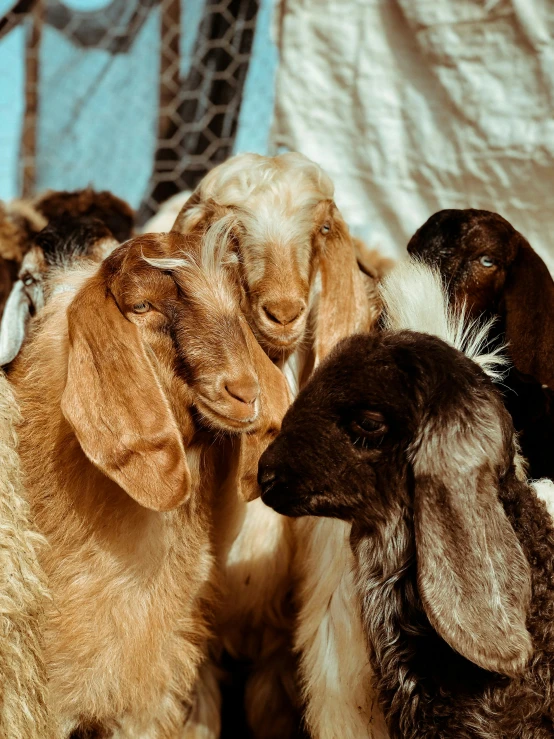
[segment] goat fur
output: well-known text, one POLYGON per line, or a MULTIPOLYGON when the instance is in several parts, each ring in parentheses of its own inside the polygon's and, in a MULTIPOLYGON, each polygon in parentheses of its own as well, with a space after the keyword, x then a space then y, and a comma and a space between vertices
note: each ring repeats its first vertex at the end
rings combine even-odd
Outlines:
POLYGON ((54 739, 53 728, 48 711, 47 687, 42 647, 43 614, 49 597, 45 578, 37 558, 45 549, 46 543, 43 537, 33 530, 30 520, 30 512, 22 482, 17 446, 16 427, 20 420, 20 414, 12 391, 4 374, 0 373, 0 620, 1 627, 0 648, 0 735, 12 739, 54 739))
POLYGON ((23 259, 18 272, 18 278, 13 285, 5 306, 0 325, 0 365, 5 366, 12 362, 19 351, 28 332, 31 319, 41 310, 49 296, 49 278, 59 267, 69 267, 74 262, 81 259, 88 259, 98 262, 107 256, 118 243, 106 225, 98 219, 86 216, 75 217, 67 216, 59 216, 51 219, 47 226, 36 235, 23 259))
POLYGON ((144 233, 158 233, 169 232, 172 228, 178 215, 191 196, 193 191, 183 191, 171 197, 162 203, 156 213, 146 222, 141 230, 144 233))
MULTIPOLYGON (((296 152, 267 158, 253 154, 238 155, 217 167, 205 177, 177 217, 173 230, 181 233, 200 231, 226 211, 235 214, 234 243, 238 276, 244 291, 242 306, 251 327, 264 349, 282 368, 294 395, 313 367, 341 337, 361 328, 368 329, 378 318, 380 304, 373 277, 364 276, 358 269, 352 240, 333 200, 333 184, 318 165, 296 152), (301 307, 298 316, 286 323, 292 305, 301 307)), ((227 617, 219 632, 223 643, 231 654, 257 660, 250 684, 258 684, 259 690, 248 689, 247 710, 256 710, 262 697, 284 695, 282 704, 275 700, 274 719, 261 715, 254 731, 258 737, 284 736, 283 719, 287 700, 279 686, 289 684, 291 625, 290 593, 296 558, 301 562, 302 552, 296 553, 292 524, 254 501, 243 511, 237 509, 231 518, 239 522, 234 540, 227 545, 227 617), (285 657, 281 669, 276 658, 281 654, 285 657), (260 540, 267 542, 261 551, 256 548, 260 540), (279 565, 268 565, 272 559, 279 565)), ((291 711, 291 724, 297 719, 291 711)))
POLYGON ((121 242, 131 237, 134 225, 134 213, 128 204, 107 191, 99 192, 89 188, 72 192, 60 191, 47 191, 31 200, 17 199, 7 203, 0 202, 0 318, 24 257, 30 248, 36 235, 45 228, 50 220, 62 217, 91 217, 100 219, 112 233, 117 241, 121 242))

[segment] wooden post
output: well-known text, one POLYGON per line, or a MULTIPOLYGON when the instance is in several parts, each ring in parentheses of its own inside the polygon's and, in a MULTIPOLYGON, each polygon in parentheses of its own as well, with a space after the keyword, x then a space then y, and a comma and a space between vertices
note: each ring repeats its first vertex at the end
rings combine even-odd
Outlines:
POLYGON ((22 182, 21 190, 23 198, 30 198, 34 194, 36 182, 37 124, 39 89, 39 57, 44 9, 44 0, 37 0, 24 22, 26 34, 25 41, 25 108, 21 141, 22 182))

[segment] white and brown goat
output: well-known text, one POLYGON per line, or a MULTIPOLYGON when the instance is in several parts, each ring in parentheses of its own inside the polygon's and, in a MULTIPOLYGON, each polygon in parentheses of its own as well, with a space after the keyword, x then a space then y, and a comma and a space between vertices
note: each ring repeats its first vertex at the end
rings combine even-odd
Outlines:
MULTIPOLYGON (((65 737, 76 731, 96 731, 104 736, 182 737, 187 718, 204 717, 194 702, 198 692, 199 670, 206 656, 217 578, 212 551, 214 494, 223 479, 233 478, 245 497, 256 484, 257 456, 276 432, 287 401, 286 384, 257 344, 237 308, 234 284, 221 257, 227 230, 216 226, 201 238, 173 234, 140 236, 117 248, 100 266, 90 265, 62 275, 65 287, 45 308, 26 347, 14 364, 13 383, 24 420, 19 430, 21 463, 35 524, 50 545, 40 558, 49 580, 53 599, 46 612, 45 651, 51 709, 59 721, 59 734, 65 737)), ((218 717, 212 717, 217 735, 218 717)))
MULTIPOLYGON (((362 273, 357 264, 355 246, 344 221, 333 200, 334 190, 331 180, 318 165, 297 152, 270 157, 244 153, 215 168, 202 181, 176 220, 174 230, 185 232, 201 231, 213 220, 230 211, 238 219, 233 230, 235 264, 242 287, 242 308, 262 347, 284 371, 295 394, 315 367, 342 337, 373 327, 381 311, 376 279, 362 273)), ((239 655, 262 656, 247 690, 247 711, 259 737, 285 736, 283 702, 276 699, 291 667, 285 646, 290 640, 291 619, 286 600, 293 580, 297 581, 299 613, 295 639, 299 654, 308 728, 317 737, 319 725, 333 725, 328 719, 343 707, 329 698, 323 655, 341 649, 340 616, 343 607, 344 569, 321 573, 326 563, 340 551, 346 562, 352 560, 346 524, 330 520, 290 522, 254 501, 239 515, 235 538, 229 541, 226 555, 228 600, 227 619, 219 631, 228 650, 239 655), (274 723, 259 708, 267 706, 268 693, 272 700, 274 723)), ((339 690, 339 704, 349 689, 339 690)))

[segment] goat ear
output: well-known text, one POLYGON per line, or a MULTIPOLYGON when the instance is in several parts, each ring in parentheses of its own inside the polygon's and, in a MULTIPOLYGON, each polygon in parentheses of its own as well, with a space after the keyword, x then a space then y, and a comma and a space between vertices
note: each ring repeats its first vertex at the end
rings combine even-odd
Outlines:
POLYGON ((333 204, 334 212, 333 227, 327 238, 324 251, 320 258, 321 292, 319 299, 315 337, 315 359, 316 365, 327 355, 339 340, 354 333, 369 330, 373 315, 364 287, 362 275, 359 269, 353 242, 346 224, 333 204))
POLYGON ((203 201, 199 190, 195 190, 183 206, 180 211, 171 230, 183 234, 194 232, 199 226, 205 226, 212 213, 211 201, 203 201))
POLYGON ((159 511, 170 510, 185 502, 190 493, 191 481, 181 434, 153 367, 142 342, 137 327, 123 316, 107 290, 103 279, 98 275, 86 284, 71 303, 68 312, 69 334, 69 350, 67 380, 62 399, 62 412, 74 431, 84 453, 96 466, 142 506, 159 511))
POLYGON ((284 375, 271 361, 259 345, 249 328, 246 328, 246 334, 252 360, 257 373, 260 390, 260 412, 256 428, 252 432, 242 434, 238 439, 236 478, 236 486, 239 497, 246 501, 255 500, 261 493, 257 480, 259 458, 279 432, 282 420, 292 400, 290 392, 284 375))
POLYGON ((532 652, 531 639, 526 627, 526 617, 531 595, 530 568, 511 525, 498 498, 497 482, 490 461, 472 462, 483 458, 483 453, 462 441, 459 432, 450 440, 436 438, 420 449, 414 462, 415 479, 414 512, 419 592, 429 621, 437 632, 452 648, 482 668, 508 675, 516 675, 523 670, 532 652), (460 448, 465 461, 460 468, 460 448))
POLYGON ((541 383, 554 389, 554 282, 545 264, 522 236, 518 253, 510 269, 504 288, 504 299, 506 318, 506 336, 509 342, 510 356, 515 366, 520 372, 532 376, 541 383))
POLYGON ((27 322, 30 316, 31 301, 26 293, 22 280, 18 280, 13 286, 5 306, 0 325, 0 366, 8 365, 18 354, 25 338, 27 322))

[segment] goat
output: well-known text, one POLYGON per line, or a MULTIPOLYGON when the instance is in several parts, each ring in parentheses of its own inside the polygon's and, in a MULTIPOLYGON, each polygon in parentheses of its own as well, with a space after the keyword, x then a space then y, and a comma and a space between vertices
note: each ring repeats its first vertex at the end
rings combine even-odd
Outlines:
POLYGON ((491 338, 499 343, 508 342, 508 354, 514 366, 505 379, 504 399, 517 431, 524 456, 528 459, 532 478, 554 477, 554 317, 554 282, 546 266, 522 235, 498 214, 481 210, 443 210, 433 215, 414 235, 408 245, 408 251, 432 265, 439 266, 454 302, 466 304, 469 315, 498 315, 500 319, 491 329, 491 338))
POLYGON ((256 484, 257 455, 275 434, 287 399, 285 380, 260 349, 236 306, 236 287, 224 262, 226 224, 216 224, 201 238, 172 234, 139 236, 118 247, 99 265, 77 266, 62 276, 66 289, 54 295, 44 309, 29 340, 13 365, 12 380, 21 408, 20 457, 34 521, 50 545, 41 558, 53 594, 46 614, 45 653, 52 713, 59 719, 61 736, 98 731, 119 736, 182 737, 186 720, 204 716, 194 699, 210 700, 213 686, 199 686, 199 670, 206 655, 217 582, 212 539, 214 495, 224 479, 234 476, 237 490, 247 498, 256 484))
POLYGON ((5 376, 0 371, 0 531, 1 541, 0 574, 0 620, 2 632, 0 643, 0 736, 13 739, 55 739, 47 708, 47 689, 42 647, 43 616, 48 594, 44 576, 38 562, 38 554, 44 551, 46 541, 30 526, 29 509, 22 483, 15 428, 21 418, 13 394, 5 376))
MULTIPOLYGON (((338 339, 357 330, 370 329, 381 312, 375 277, 364 275, 358 268, 353 241, 333 199, 333 184, 321 168, 301 154, 289 153, 274 157, 245 154, 233 158, 215 168, 202 181, 177 218, 173 230, 181 232, 201 232, 206 224, 230 211, 238 218, 233 233, 236 265, 243 288, 242 308, 263 349, 282 367, 294 393, 338 339)), ((298 573, 303 594, 298 621, 306 626, 300 652, 301 671, 306 682, 317 681, 321 674, 317 666, 311 668, 309 650, 321 652, 328 635, 325 628, 327 606, 333 601, 334 588, 326 597, 319 597, 318 570, 309 570, 303 566, 312 544, 312 532, 297 537, 288 522, 254 501, 237 520, 236 535, 228 544, 227 563, 228 616, 220 631, 224 645, 234 655, 259 659, 249 685, 258 685, 247 693, 247 710, 258 714, 271 695, 275 707, 272 713, 250 718, 257 736, 286 736, 284 701, 277 703, 283 681, 289 682, 290 656, 280 670, 274 658, 287 655, 286 645, 290 641, 291 617, 288 599, 292 578, 298 573), (266 651, 265 659, 259 660, 260 643, 266 651), (264 622, 273 626, 268 637, 264 622), (261 552, 259 542, 266 542, 261 552)), ((344 539, 342 524, 328 521, 321 526, 327 533, 313 532, 313 537, 333 550, 335 537, 344 539)), ((344 540, 345 557, 351 556, 344 540)))
POLYGON ((173 230, 186 233, 220 216, 221 206, 236 213, 240 224, 236 232, 238 262, 246 294, 244 308, 251 327, 264 350, 275 359, 288 356, 304 342, 312 324, 316 364, 349 328, 354 313, 359 327, 368 327, 377 319, 378 310, 365 299, 363 279, 358 268, 353 244, 346 225, 333 200, 334 187, 330 179, 319 166, 301 154, 291 152, 274 157, 246 154, 235 156, 212 170, 201 182, 176 219, 173 230))
POLYGON ((331 516, 350 523, 361 615, 377 691, 391 737, 404 739, 449 738, 545 739, 554 735, 554 590, 554 527, 545 505, 518 472, 517 447, 512 422, 487 372, 495 376, 498 357, 478 351, 488 329, 473 332, 429 302, 424 268, 415 266, 414 275, 424 275, 423 285, 395 282, 384 295, 390 328, 405 324, 409 329, 351 337, 340 344, 302 391, 283 419, 282 431, 260 459, 259 476, 263 501, 289 516, 331 516), (450 341, 412 330, 416 324, 427 327, 450 341))
POLYGON ((5 304, 16 280, 20 265, 34 235, 46 226, 47 222, 45 218, 34 210, 29 202, 17 200, 6 204, 0 202, 0 318, 2 315, 5 304))
POLYGON ((65 268, 78 259, 86 258, 100 262, 118 243, 104 223, 96 218, 84 217, 56 217, 41 231, 34 238, 31 246, 23 258, 16 281, 7 300, 0 325, 0 365, 4 366, 11 363, 20 350, 28 330, 29 319, 42 309, 48 296, 48 277, 55 268, 65 268))
POLYGON ((134 225, 134 213, 127 203, 107 191, 99 192, 87 188, 73 192, 57 191, 48 191, 31 200, 16 200, 4 204, 0 201, 0 318, 13 284, 16 280, 23 258, 31 246, 35 237, 51 220, 63 217, 80 218, 78 217, 97 218, 105 224, 118 242, 122 242, 131 237, 134 225))

